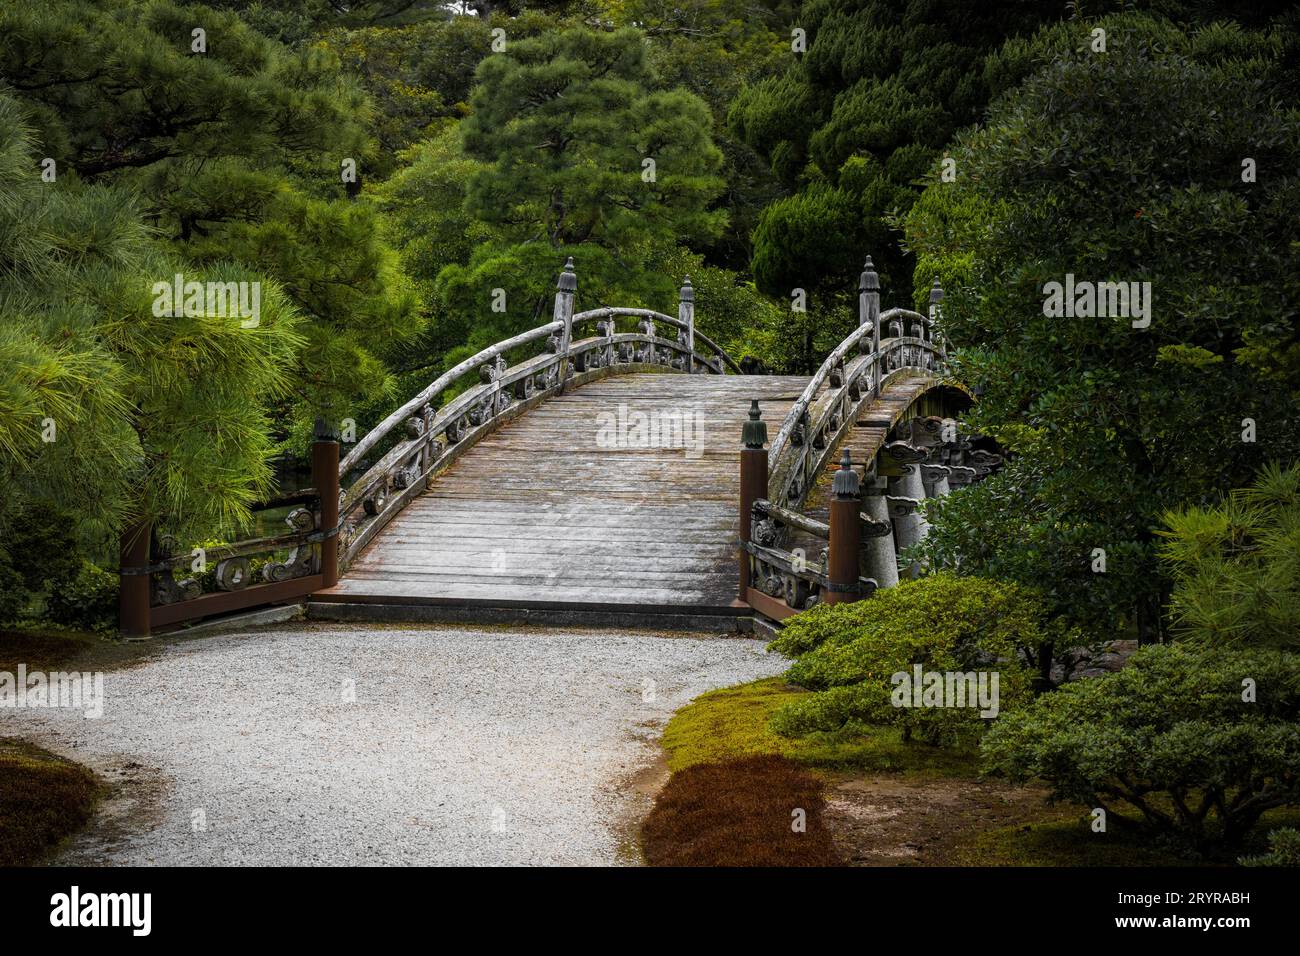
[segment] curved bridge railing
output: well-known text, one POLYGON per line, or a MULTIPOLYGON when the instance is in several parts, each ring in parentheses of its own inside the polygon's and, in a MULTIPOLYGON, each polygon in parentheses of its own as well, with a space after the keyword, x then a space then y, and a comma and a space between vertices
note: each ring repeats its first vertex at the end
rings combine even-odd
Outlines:
POLYGON ((933 416, 887 423, 892 440, 885 440, 859 476, 845 449, 831 487, 830 522, 819 521, 800 510, 841 443, 870 404, 881 396, 893 378, 920 373, 940 378, 947 371, 947 355, 940 327, 943 292, 936 278, 927 316, 903 308, 879 312, 879 281, 869 257, 859 281, 859 325, 829 354, 786 415, 769 449, 764 450, 767 434, 755 401, 745 430, 741 472, 740 599, 771 619, 780 620, 816 604, 860 599, 898 582, 897 554, 924 536, 923 500, 990 473, 1000 460, 986 452, 972 452, 969 440, 956 437, 956 421, 933 416))
POLYGON ((797 509, 831 459, 837 445, 865 407, 877 398, 890 379, 901 374, 920 372, 937 373, 947 368, 944 342, 936 327, 943 295, 937 279, 931 293, 930 317, 902 308, 879 313, 879 280, 869 256, 859 281, 859 325, 827 357, 785 417, 768 453, 769 499, 785 507, 797 509), (888 337, 881 338, 882 326, 888 330, 888 337))
POLYGON ((242 609, 292 601, 337 584, 339 575, 374 536, 437 474, 485 435, 548 397, 613 373, 672 370, 688 374, 724 374, 743 370, 721 346, 695 328, 694 291, 687 276, 681 289, 677 317, 647 309, 604 306, 575 314, 577 280, 571 257, 559 277, 552 321, 491 346, 452 367, 364 435, 340 461, 337 435, 320 422, 312 450, 313 487, 262 507, 293 505, 285 534, 190 550, 143 523, 129 529, 122 539, 120 625, 124 636, 147 637, 152 629, 242 609), (474 375, 478 382, 438 404, 474 375))
POLYGON ((345 569, 390 519, 426 487, 430 479, 491 431, 542 401, 571 387, 611 374, 647 370, 671 370, 687 374, 741 372, 739 365, 715 342, 695 328, 694 291, 687 276, 680 292, 678 317, 647 309, 604 306, 575 314, 576 277, 571 257, 558 280, 553 321, 486 348, 450 369, 361 438, 338 465, 342 486, 339 521, 341 571, 345 569), (348 482, 368 454, 391 439, 396 432, 399 438, 380 458, 348 482), (438 408, 439 398, 475 374, 478 382, 438 408), (619 331, 619 323, 635 322, 635 331, 619 331))

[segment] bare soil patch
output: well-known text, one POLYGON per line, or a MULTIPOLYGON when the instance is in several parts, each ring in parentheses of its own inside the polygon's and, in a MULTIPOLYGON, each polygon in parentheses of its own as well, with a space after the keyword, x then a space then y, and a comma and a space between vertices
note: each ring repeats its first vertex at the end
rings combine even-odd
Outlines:
POLYGON ((1025 824, 1043 817, 1046 791, 985 780, 954 778, 921 778, 883 774, 866 776, 839 776, 827 786, 825 818, 838 852, 850 866, 910 866, 971 864, 963 849, 973 837, 987 831, 1025 824))

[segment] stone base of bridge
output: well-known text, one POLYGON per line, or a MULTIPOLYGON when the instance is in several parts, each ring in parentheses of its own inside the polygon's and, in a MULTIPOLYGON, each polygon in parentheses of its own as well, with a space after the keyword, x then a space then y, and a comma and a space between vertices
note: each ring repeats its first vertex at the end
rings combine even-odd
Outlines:
POLYGON ((560 605, 507 607, 487 605, 420 603, 385 603, 313 601, 307 604, 307 619, 362 623, 407 624, 446 623, 474 625, 493 624, 529 624, 551 627, 591 627, 667 631, 704 632, 725 635, 748 635, 754 631, 753 611, 747 606, 738 604, 729 608, 647 608, 625 609, 614 607, 560 605))

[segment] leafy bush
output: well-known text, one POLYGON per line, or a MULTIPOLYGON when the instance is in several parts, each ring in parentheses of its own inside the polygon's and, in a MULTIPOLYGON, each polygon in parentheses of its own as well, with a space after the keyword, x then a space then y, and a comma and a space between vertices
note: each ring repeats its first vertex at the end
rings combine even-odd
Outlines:
POLYGON ((1178 838, 1200 850, 1237 847, 1266 810, 1300 803, 1300 656, 1273 652, 1212 650, 1179 644, 1145 647, 1131 659, 1130 666, 1114 674, 1072 684, 1039 698, 1027 709, 998 721, 981 744, 987 769, 1020 781, 1041 778, 1052 786, 1053 797, 1105 809, 1111 823, 1144 825, 1148 830, 1178 838))
POLYGON ((786 737, 811 733, 861 730, 861 724, 900 724, 905 740, 915 736, 932 743, 954 743, 978 735, 984 724, 977 707, 895 707, 891 699, 894 689, 892 674, 911 673, 918 663, 925 672, 997 672, 1000 710, 1021 706, 1031 695, 1032 673, 1026 663, 1034 661, 1047 639, 1042 606, 1032 593, 1013 584, 941 574, 903 583, 861 602, 813 608, 791 620, 771 648, 797 658, 786 679, 818 692, 792 703, 773 714, 773 729, 786 737))
POLYGON ((1285 470, 1275 465, 1266 468, 1250 487, 1234 490, 1222 504, 1210 507, 1188 507, 1165 515, 1166 530, 1159 533, 1167 540, 1160 552, 1173 570, 1174 580, 1170 608, 1177 629, 1190 640, 1219 643, 1238 643, 1295 648, 1300 645, 1300 464, 1285 470))
POLYGON ((9 553, 5 548, 0 547, 0 622, 9 622, 20 616, 26 604, 26 596, 20 575, 13 567, 9 553))
POLYGON ((11 496, 12 512, 6 523, 0 525, 0 587, 0 621, 12 621, 39 611, 41 596, 65 586, 75 579, 80 569, 79 546, 72 517, 47 502, 31 501, 11 496))
POLYGON ((1297 99, 1293 27, 1261 32, 1223 25, 1200 28, 1191 9, 1170 18, 1127 12, 1099 20, 1065 19, 1024 42, 1010 42, 985 77, 1004 96, 994 99, 984 123, 956 135, 946 149, 958 172, 953 183, 935 179, 906 217, 907 245, 917 255, 916 297, 924 303, 935 274, 958 284, 945 287, 942 330, 961 359, 960 379, 980 392, 980 401, 965 418, 968 429, 990 433, 1014 425, 1024 430, 1014 475, 987 487, 957 489, 933 525, 945 525, 936 541, 968 571, 1056 589, 1050 599, 1084 624, 1109 603, 1150 643, 1159 639, 1168 580, 1158 562, 1153 531, 1164 512, 1185 502, 1212 502, 1224 489, 1245 485, 1266 461, 1300 459, 1300 423, 1295 394, 1297 347, 1296 197, 1300 194, 1300 123, 1294 110, 1275 107, 1297 99), (1071 275, 1087 281, 1150 281, 1155 306, 1146 329, 1118 317, 1090 319, 1045 315, 1045 286, 1071 275), (1242 179, 1246 157, 1277 174, 1242 179), (1091 53, 1090 30, 1106 31, 1107 53, 1091 53), (1241 440, 1244 417, 1261 423, 1256 442, 1241 440), (1092 550, 1106 550, 1106 574, 1090 572, 1092 550), (979 542, 969 555, 959 549, 966 540, 979 542))
POLYGON ((52 590, 46 602, 47 616, 56 623, 87 630, 110 630, 116 626, 118 617, 119 580, 117 575, 102 569, 90 562, 84 562, 77 576, 52 590))
POLYGON ((14 515, 7 528, 6 543, 14 569, 21 576, 25 589, 37 594, 75 578, 79 569, 78 544, 73 517, 46 502, 26 502, 14 515))
POLYGON ((1058 650, 1115 637, 1131 619, 1131 609, 1144 593, 1145 583, 1125 574, 1094 572, 1093 548, 1106 541, 1106 558, 1111 568, 1131 568, 1154 562, 1154 547, 1112 539, 1105 514, 1084 509, 1077 489, 1056 486, 1041 452, 1053 439, 1044 431, 1015 425, 991 430, 1007 453, 1006 467, 989 478, 923 503, 930 530, 924 539, 901 555, 933 569, 970 574, 1032 586, 1051 616, 1088 634, 1060 644, 1058 650), (1043 493, 1025 494, 1027 488, 1043 489, 1043 493))
POLYGON ((1275 866, 1300 867, 1300 831, 1293 828, 1282 828, 1269 833, 1269 851, 1262 855, 1242 858, 1238 861, 1244 866, 1275 866))

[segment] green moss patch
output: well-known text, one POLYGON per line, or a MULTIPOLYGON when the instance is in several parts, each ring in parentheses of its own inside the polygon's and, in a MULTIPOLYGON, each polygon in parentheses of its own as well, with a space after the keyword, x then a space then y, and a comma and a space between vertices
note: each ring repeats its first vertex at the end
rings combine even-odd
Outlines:
POLYGON ((766 754, 776 754, 810 767, 839 770, 902 771, 926 774, 972 776, 976 771, 974 749, 947 749, 914 742, 904 743, 898 727, 858 727, 853 732, 817 733, 794 739, 779 737, 769 727, 769 717, 778 708, 806 696, 808 692, 774 677, 706 693, 675 713, 662 737, 670 770, 677 772, 692 766, 766 754))

